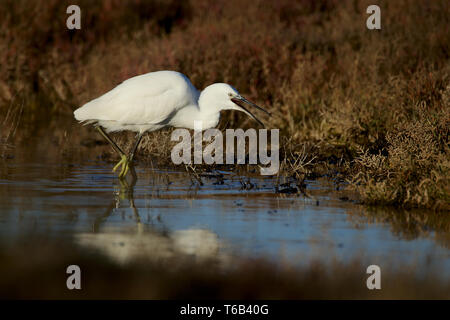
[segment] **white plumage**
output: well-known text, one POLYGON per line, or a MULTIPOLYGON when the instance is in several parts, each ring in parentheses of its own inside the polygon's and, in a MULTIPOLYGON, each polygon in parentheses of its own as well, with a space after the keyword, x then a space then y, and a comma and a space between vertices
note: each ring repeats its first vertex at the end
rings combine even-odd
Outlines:
POLYGON ((137 76, 129 79, 120 84, 113 89, 98 98, 87 103, 74 112, 75 118, 80 121, 98 122, 102 126, 109 132, 114 131, 128 130, 135 131, 145 131, 154 129, 158 129, 164 124, 168 124, 167 120, 173 117, 177 111, 186 106, 195 105, 198 100, 199 93, 195 88, 187 77, 180 73, 171 71, 160 71, 137 76))
POLYGON ((160 129, 166 126, 181 127, 194 129, 194 121, 200 121, 203 129, 215 127, 219 122, 221 110, 240 110, 262 124, 255 116, 244 107, 243 103, 246 103, 268 113, 263 109, 245 99, 230 85, 223 83, 216 83, 207 87, 200 93, 185 75, 174 71, 159 71, 145 74, 128 79, 110 91, 91 101, 74 111, 74 115, 77 120, 89 124, 96 124, 100 131, 122 157, 122 162, 130 163, 143 133, 160 129), (127 130, 138 132, 139 137, 130 158, 126 158, 124 153, 109 137, 101 128, 105 128, 107 132, 127 130))

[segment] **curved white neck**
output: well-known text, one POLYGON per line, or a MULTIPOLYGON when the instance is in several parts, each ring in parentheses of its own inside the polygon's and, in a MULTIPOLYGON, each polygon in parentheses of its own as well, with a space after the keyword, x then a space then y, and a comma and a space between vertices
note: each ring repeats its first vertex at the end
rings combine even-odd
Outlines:
POLYGON ((179 110, 172 119, 170 124, 175 127, 179 127, 191 129, 195 129, 196 125, 200 124, 203 130, 216 127, 219 122, 220 118, 220 111, 213 112, 209 112, 208 107, 203 108, 198 104, 196 105, 190 105, 179 110))

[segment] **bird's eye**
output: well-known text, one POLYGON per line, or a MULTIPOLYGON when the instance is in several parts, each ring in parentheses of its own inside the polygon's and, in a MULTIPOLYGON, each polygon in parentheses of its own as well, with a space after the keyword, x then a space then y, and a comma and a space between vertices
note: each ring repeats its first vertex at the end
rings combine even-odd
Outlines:
POLYGON ((228 92, 228 96, 231 97, 234 95, 230 92, 229 94, 228 92))

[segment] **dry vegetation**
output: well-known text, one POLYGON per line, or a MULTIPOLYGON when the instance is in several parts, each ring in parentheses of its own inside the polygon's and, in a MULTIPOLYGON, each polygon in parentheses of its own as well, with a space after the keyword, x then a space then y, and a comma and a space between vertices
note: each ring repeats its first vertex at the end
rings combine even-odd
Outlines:
MULTIPOLYGON (((314 165, 338 165, 338 169, 358 192, 365 203, 448 210, 450 206, 449 186, 450 154, 448 141, 450 124, 449 2, 445 0, 433 1, 378 1, 382 12, 382 30, 370 31, 365 28, 366 7, 374 1, 303 0, 291 1, 193 0, 189 1, 135 0, 76 1, 82 9, 82 31, 70 31, 65 28, 66 7, 74 1, 49 0, 45 1, 5 0, 0 3, 0 106, 4 115, 9 110, 18 111, 23 104, 22 126, 16 132, 16 142, 35 131, 27 128, 63 115, 69 117, 74 108, 110 89, 125 79, 135 75, 162 69, 178 70, 188 75, 199 89, 213 82, 229 82, 251 99, 271 110, 275 116, 266 122, 270 128, 281 128, 286 167, 299 176, 309 173, 314 165), (307 168, 299 163, 299 158, 306 163, 312 159, 307 168), (310 156, 304 157, 305 146, 310 156)), ((162 141, 169 143, 167 133, 146 137, 141 151, 145 154, 155 152, 162 141)), ((247 121, 230 112, 223 121, 229 126, 247 125, 247 121)), ((2 123, 0 134, 5 144, 15 139, 2 123)))

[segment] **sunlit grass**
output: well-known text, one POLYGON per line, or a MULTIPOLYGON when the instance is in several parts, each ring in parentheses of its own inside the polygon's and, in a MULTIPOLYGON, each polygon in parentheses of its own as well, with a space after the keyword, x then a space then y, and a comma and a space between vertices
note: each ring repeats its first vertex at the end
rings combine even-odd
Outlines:
MULTIPOLYGON (((4 0, 0 5, 4 17, 0 23, 0 109, 0 121, 5 121, 10 105, 25 100, 21 127, 14 131, 17 142, 27 140, 20 135, 29 135, 36 131, 26 127, 42 126, 60 116, 70 117, 73 109, 109 90, 122 81, 132 76, 161 69, 171 69, 185 73, 199 89, 213 82, 228 82, 252 100, 272 111, 273 118, 265 120, 267 127, 281 129, 284 175, 292 175, 301 181, 303 175, 336 167, 359 193, 364 203, 449 210, 449 173, 450 83, 448 1, 380 1, 382 16, 382 30, 370 31, 365 26, 367 1, 302 0, 296 1, 170 1, 78 1, 83 13, 81 31, 69 31, 65 27, 67 1, 44 1, 4 0), (302 164, 299 159, 306 145, 309 153, 302 164)), ((145 137, 140 157, 168 159, 170 138, 166 132, 145 137)), ((250 121, 232 113, 226 113, 221 123, 221 127, 251 126, 250 121)), ((2 125, 0 135, 13 142, 9 123, 2 125)), ((54 124, 52 133, 62 136, 67 129, 54 124)), ((69 134, 70 142, 59 140, 63 146, 81 139, 69 134)), ((88 136, 85 128, 80 128, 82 137, 88 136)))

